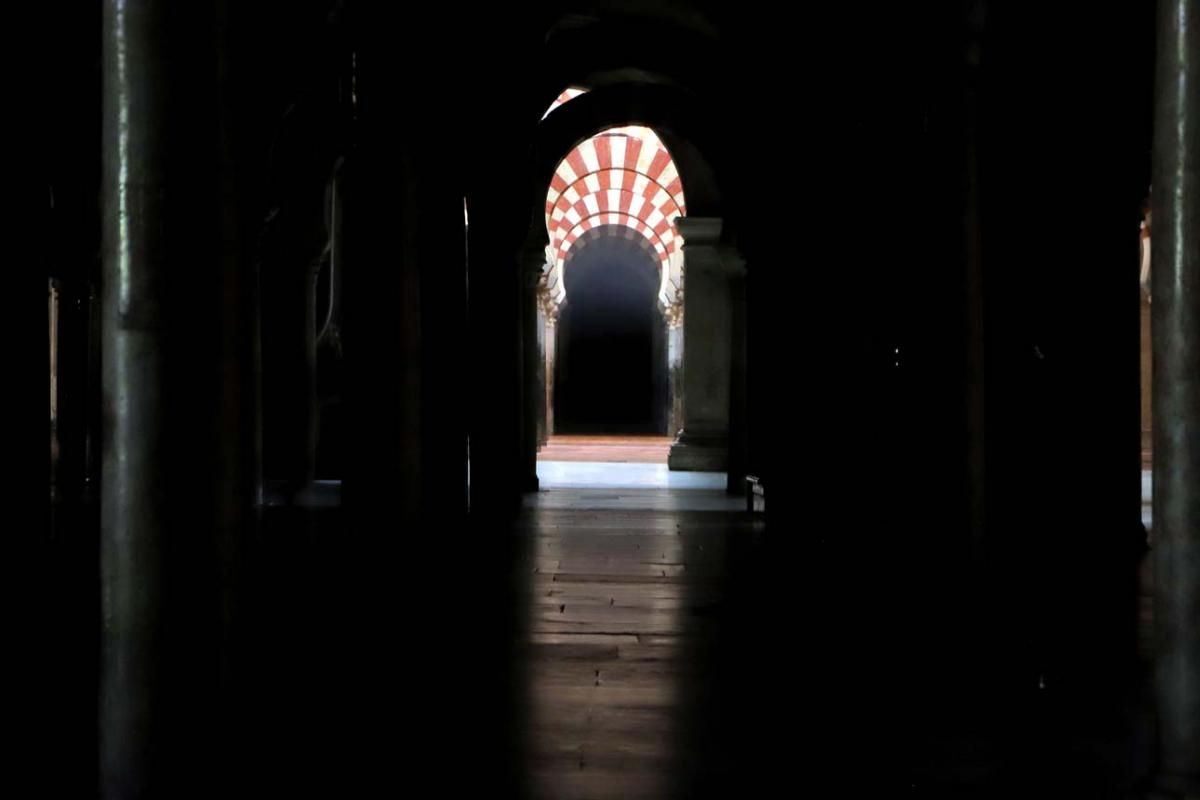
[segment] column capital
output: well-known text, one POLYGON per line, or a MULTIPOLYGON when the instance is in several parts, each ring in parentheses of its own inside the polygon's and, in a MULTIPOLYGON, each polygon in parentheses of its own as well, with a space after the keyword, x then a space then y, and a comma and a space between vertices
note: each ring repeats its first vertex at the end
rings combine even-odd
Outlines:
POLYGON ((745 274, 745 261, 735 247, 721 242, 721 233, 723 226, 723 219, 715 217, 677 217, 674 221, 676 229, 683 239, 682 247, 685 259, 684 270, 684 281, 689 270, 724 274, 731 277, 737 277, 745 274))
POLYGON ((528 290, 538 291, 545 286, 545 273, 541 267, 522 266, 522 278, 523 286, 528 290))
POLYGON ((517 251, 517 260, 523 275, 534 274, 538 276, 545 272, 548 261, 548 242, 545 236, 530 235, 517 251))
POLYGON ((554 324, 558 313, 558 306, 548 286, 543 279, 537 283, 536 292, 538 301, 548 324, 554 324))
POLYGON ((674 222, 676 230, 683 238, 685 251, 688 246, 714 246, 718 244, 723 226, 723 220, 718 217, 686 217, 682 216, 675 218, 674 222))
POLYGON ((677 328, 682 324, 683 316, 683 310, 682 291, 676 294, 676 301, 665 306, 663 313, 670 328, 677 328))

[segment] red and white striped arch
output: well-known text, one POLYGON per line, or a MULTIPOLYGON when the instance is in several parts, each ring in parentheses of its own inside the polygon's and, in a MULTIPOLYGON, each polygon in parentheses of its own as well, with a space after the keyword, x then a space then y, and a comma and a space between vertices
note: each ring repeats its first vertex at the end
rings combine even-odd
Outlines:
MULTIPOLYGON (((678 170, 670 154, 652 129, 636 126, 606 129, 578 145, 559 164, 551 181, 545 207, 546 223, 550 241, 547 251, 548 270, 561 274, 571 247, 590 230, 626 227, 645 238, 660 263, 661 277, 659 297, 664 306, 674 303, 682 278, 682 243, 675 229, 674 219, 686 215, 686 206, 678 170)), ((559 302, 565 298, 564 282, 556 274, 551 276, 560 290, 559 302)))
POLYGON ((578 87, 569 87, 562 92, 552 103, 543 115, 543 120, 552 112, 561 105, 578 96, 586 92, 588 90, 578 87))

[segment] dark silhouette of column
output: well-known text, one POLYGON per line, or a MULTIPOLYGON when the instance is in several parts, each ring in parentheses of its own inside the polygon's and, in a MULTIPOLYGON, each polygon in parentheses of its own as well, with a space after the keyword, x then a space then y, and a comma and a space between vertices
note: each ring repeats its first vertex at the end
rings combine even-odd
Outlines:
POLYGON ((545 396, 539 364, 544 358, 539 342, 539 302, 538 291, 545 261, 545 239, 534 241, 526 245, 520 256, 522 275, 521 315, 522 365, 522 411, 523 415, 522 438, 523 491, 537 491, 539 486, 536 469, 537 453, 539 446, 539 412, 545 396))
POLYGON ((222 0, 179 5, 157 0, 109 0, 103 10, 101 401, 100 551, 102 613, 99 720, 101 797, 110 798, 213 796, 225 782, 233 738, 234 633, 242 547, 252 524, 256 480, 254 452, 253 279, 240 223, 246 212, 241 173, 232 167, 243 132, 232 113, 239 63, 227 40, 233 9, 222 0))
POLYGON ((729 423, 729 444, 727 472, 727 491, 734 494, 742 494, 746 489, 745 478, 748 473, 748 426, 750 421, 747 414, 747 356, 746 277, 740 271, 730 277, 731 329, 731 349, 729 423))
POLYGON ((522 432, 524 416, 521 379, 524 357, 522 347, 522 268, 518 261, 519 242, 515 243, 503 225, 503 200, 483 193, 467 197, 471 213, 468 269, 470 293, 468 368, 473 379, 469 393, 471 491, 471 513, 508 515, 517 509, 526 482, 522 432))

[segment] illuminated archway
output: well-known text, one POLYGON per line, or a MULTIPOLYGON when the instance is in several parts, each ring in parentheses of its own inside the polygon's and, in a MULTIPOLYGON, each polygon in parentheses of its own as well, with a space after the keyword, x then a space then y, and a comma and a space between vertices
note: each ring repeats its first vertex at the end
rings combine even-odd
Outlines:
MULTIPOLYGON (((592 230, 611 232, 624 227, 645 239, 660 265, 659 302, 665 310, 678 303, 682 286, 683 258, 681 242, 674 225, 675 218, 686 216, 686 204, 681 180, 675 162, 657 134, 650 127, 624 126, 605 129, 577 145, 558 163, 548 189, 545 206, 545 221, 549 239, 546 255, 546 284, 553 289, 550 299, 558 305, 565 300, 565 283, 561 277, 572 247, 592 230)), ((581 89, 567 89, 553 103, 547 113, 585 92, 581 89)))
MULTIPOLYGON (((539 294, 539 348, 542 354, 541 370, 545 380, 543 432, 556 429, 554 407, 559 312, 568 298, 568 267, 585 251, 606 241, 628 253, 630 247, 642 250, 648 264, 657 268, 657 274, 646 276, 653 281, 661 328, 655 335, 665 370, 666 431, 673 435, 681 421, 681 379, 684 255, 676 221, 688 213, 679 167, 658 134, 648 126, 618 125, 601 130, 575 145, 556 164, 549 179, 543 212, 547 236, 539 294)), ((586 93, 585 89, 573 87, 562 92, 547 109, 544 119, 560 106, 586 93)))

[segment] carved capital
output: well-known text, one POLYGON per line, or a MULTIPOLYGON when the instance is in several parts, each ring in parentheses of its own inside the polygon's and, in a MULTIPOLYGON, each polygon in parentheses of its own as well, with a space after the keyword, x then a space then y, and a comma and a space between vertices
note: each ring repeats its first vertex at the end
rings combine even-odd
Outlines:
POLYGON ((525 288, 539 293, 541 287, 545 287, 545 274, 542 270, 524 269, 522 273, 523 284, 525 288))
POLYGON ((518 250, 517 257, 522 273, 527 275, 532 273, 538 275, 545 271, 548 262, 547 255, 548 244, 545 235, 538 236, 531 234, 518 250))
POLYGON ((745 271, 745 262, 734 246, 721 243, 722 219, 713 217, 676 217, 674 223, 677 231, 683 239, 684 273, 690 270, 723 274, 733 277, 742 276, 745 271))
POLYGON ((554 324, 557 318, 559 310, 559 306, 555 299, 554 295, 544 278, 538 283, 536 291, 538 303, 546 320, 550 324, 554 324))
POLYGON ((674 221, 676 231, 683 237, 685 252, 689 245, 715 245, 719 242, 723 223, 722 218, 712 217, 676 217, 674 221))
POLYGON ((682 325, 683 317, 683 307, 681 295, 678 295, 676 301, 664 307, 664 315, 670 328, 676 328, 682 325))

